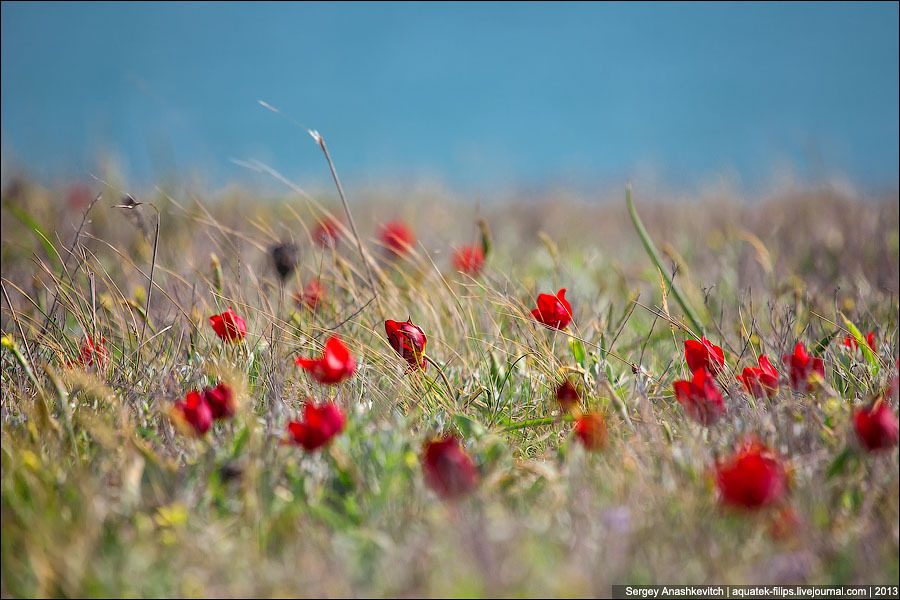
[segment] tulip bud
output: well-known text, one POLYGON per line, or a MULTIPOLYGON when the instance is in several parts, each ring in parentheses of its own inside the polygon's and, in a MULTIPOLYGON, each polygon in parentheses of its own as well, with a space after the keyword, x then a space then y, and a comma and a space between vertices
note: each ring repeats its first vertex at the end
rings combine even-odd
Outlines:
POLYGON ((278 274, 282 281, 294 270, 297 264, 299 252, 297 246, 292 243, 280 243, 271 248, 270 253, 274 266, 278 274))

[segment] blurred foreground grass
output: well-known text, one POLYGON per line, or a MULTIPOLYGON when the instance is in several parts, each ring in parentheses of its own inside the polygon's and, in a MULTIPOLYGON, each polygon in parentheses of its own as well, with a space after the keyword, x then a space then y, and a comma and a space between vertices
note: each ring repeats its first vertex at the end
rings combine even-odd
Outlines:
POLYGON ((141 206, 120 209, 125 190, 103 184, 50 191, 20 180, 4 189, 2 213, 3 333, 18 349, 2 353, 2 596, 339 596, 606 595, 612 583, 890 583, 898 579, 898 450, 871 456, 858 451, 850 425, 850 410, 881 392, 896 373, 898 331, 898 206, 896 194, 864 201, 826 188, 796 192, 748 206, 726 199, 659 205, 636 190, 637 207, 682 292, 699 315, 708 336, 725 349, 728 373, 738 373, 762 352, 778 358, 800 340, 826 360, 826 383, 816 394, 795 394, 786 387, 769 402, 752 401, 736 383, 725 388, 726 416, 707 431, 687 419, 673 396, 671 381, 689 376, 683 362, 684 331, 659 317, 666 311, 683 323, 677 304, 661 295, 660 274, 645 254, 622 202, 596 205, 551 196, 516 205, 475 205, 438 198, 358 199, 352 210, 373 262, 377 299, 353 241, 345 237, 334 249, 315 246, 309 233, 327 212, 344 221, 334 197, 262 199, 237 191, 203 199, 184 192, 135 194, 141 206), (749 432, 764 440, 790 464, 792 521, 784 528, 780 511, 737 512, 719 507, 709 473, 711 462, 749 432), (466 443, 483 476, 478 491, 457 506, 440 501, 422 482, 419 452, 429 434, 452 430, 466 443), (179 436, 165 413, 187 390, 225 379, 240 390, 241 410, 200 441, 179 436), (604 451, 588 454, 571 437, 571 424, 558 420, 533 428, 510 425, 558 414, 553 392, 565 372, 578 379, 587 407, 606 414, 610 438, 604 451), (278 443, 306 397, 334 397, 348 413, 347 430, 319 454, 278 443), (331 332, 340 334, 360 363, 355 377, 334 389, 318 387, 291 359, 314 354, 331 332), (439 364, 453 390, 447 390, 434 369, 408 373, 385 339, 383 320, 409 317, 428 334, 428 355, 439 364), (529 314, 537 294, 566 287, 575 315, 568 335, 538 327, 529 314), (493 243, 484 273, 474 280, 450 269, 450 249, 480 240, 479 219, 487 222, 493 243), (399 216, 409 221, 419 239, 411 256, 392 260, 377 246, 376 226, 399 216), (244 344, 224 346, 206 320, 230 306, 248 321, 244 344), (876 331, 878 367, 843 346, 844 314, 864 332, 876 331), (300 247, 299 267, 281 287, 267 251, 284 240, 300 247), (68 367, 86 337, 105 340, 111 360, 86 370, 68 367), (327 294, 316 312, 294 305, 293 294, 317 277, 327 294), (153 294, 144 312, 152 264, 153 294), (156 207, 161 217, 155 262, 156 207))

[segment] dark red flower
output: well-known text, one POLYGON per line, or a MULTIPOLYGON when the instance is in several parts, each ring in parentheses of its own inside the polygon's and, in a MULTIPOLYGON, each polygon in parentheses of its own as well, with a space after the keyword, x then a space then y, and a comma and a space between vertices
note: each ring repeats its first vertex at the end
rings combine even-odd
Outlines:
POLYGON ((69 208, 76 211, 82 211, 87 208, 95 197, 91 188, 87 183, 81 182, 73 182, 66 188, 66 198, 69 208))
POLYGON ((101 337, 99 341, 95 344, 91 337, 87 335, 79 350, 79 356, 75 359, 71 361, 67 361, 66 365, 69 367, 77 366, 85 369, 94 366, 96 362, 97 367, 102 369, 106 364, 109 354, 105 346, 105 338, 101 337))
MULTIPOLYGON (((856 352, 859 348, 856 338, 852 335, 848 335, 843 342, 844 346, 854 352, 856 352)), ((874 352, 876 352, 875 331, 870 331, 866 337, 866 341, 870 349, 874 352)))
POLYGON ((302 291, 295 294, 295 299, 298 304, 302 303, 310 310, 314 312, 318 309, 319 305, 323 302, 326 295, 325 289, 320 283, 318 279, 314 279, 309 281, 302 291))
POLYGON ((224 341, 228 343, 234 343, 241 342, 247 334, 246 322, 240 317, 235 314, 232 308, 228 308, 224 313, 210 317, 209 321, 217 336, 224 341))
POLYGON ((571 381, 567 378, 556 390, 556 399, 560 407, 563 412, 570 412, 580 404, 581 398, 577 389, 571 381))
POLYGON ((453 269, 476 278, 481 272, 484 266, 485 258, 482 247, 478 245, 465 246, 456 250, 452 258, 453 269))
POLYGON ((478 484, 480 477, 479 473, 473 461, 460 445, 455 437, 448 435, 442 438, 430 441, 426 445, 423 452, 422 464, 425 482, 432 490, 444 499, 450 500, 459 498, 471 492, 478 484))
POLYGON ((887 403, 882 399, 877 399, 873 404, 866 408, 859 408, 854 411, 853 418, 855 432, 861 444, 870 452, 890 449, 898 443, 898 432, 900 428, 898 424, 898 418, 887 403))
POLYGON ((424 369, 426 365, 424 349, 427 342, 427 338, 420 326, 414 325, 409 318, 407 322, 399 322, 388 319, 385 323, 385 328, 388 340, 390 344, 398 354, 412 366, 424 369))
POLYGON ((699 341, 690 339, 684 342, 685 354, 686 361, 689 369, 694 372, 702 368, 707 370, 714 375, 718 374, 724 365, 724 354, 722 348, 714 345, 702 335, 699 341))
POLYGON ((795 347, 793 354, 783 356, 784 363, 788 366, 791 384, 794 389, 799 392, 805 393, 813 390, 819 378, 824 379, 824 364, 822 359, 810 356, 802 343, 798 342, 795 347))
POLYGON ((415 242, 415 236, 411 229, 401 220, 395 220, 382 226, 380 234, 381 241, 389 252, 397 256, 401 256, 410 252, 415 242))
POLYGON ((236 401, 234 392, 231 387, 224 383, 219 382, 215 387, 208 387, 203 390, 203 395, 211 410, 212 415, 214 419, 225 419, 233 417, 236 411, 236 401))
POLYGON ((703 368, 695 370, 691 381, 675 381, 673 385, 676 397, 688 416, 702 425, 707 427, 714 424, 725 414, 726 408, 721 394, 713 377, 703 368))
POLYGON ((725 504, 750 509, 755 509, 778 502, 787 491, 787 475, 781 463, 772 451, 756 440, 752 438, 741 443, 733 454, 724 461, 715 463, 715 478, 721 501, 725 504))
POLYGON ((294 363, 309 372, 313 379, 322 384, 330 385, 339 383, 349 378, 355 372, 356 366, 355 360, 347 348, 337 336, 333 336, 326 342, 322 358, 296 358, 294 363))
POLYGON ((199 391, 193 390, 188 392, 184 400, 178 400, 170 413, 177 427, 183 432, 201 437, 210 429, 213 419, 213 413, 205 397, 199 391))
POLYGON ((321 247, 332 247, 336 245, 340 238, 340 227, 337 221, 329 217, 320 220, 312 232, 312 237, 314 242, 321 247))
POLYGON ((334 402, 327 402, 317 405, 311 399, 306 402, 304 413, 304 421, 290 421, 287 426, 290 437, 289 441, 302 446, 309 451, 315 450, 327 444, 344 429, 346 418, 342 410, 334 402))
POLYGON ((742 374, 737 377, 742 383, 747 392, 759 399, 771 398, 778 392, 778 374, 766 355, 761 355, 758 359, 759 368, 748 367, 744 368, 742 374))
POLYGON ((556 296, 545 294, 539 294, 537 301, 537 308, 532 310, 531 313, 534 318, 545 326, 561 330, 566 328, 572 318, 572 309, 565 297, 566 289, 563 288, 558 291, 556 296))
POLYGON ((604 417, 598 413, 588 413, 579 416, 575 421, 574 432, 577 437, 587 450, 592 451, 598 450, 603 448, 606 442, 607 434, 607 429, 604 417))

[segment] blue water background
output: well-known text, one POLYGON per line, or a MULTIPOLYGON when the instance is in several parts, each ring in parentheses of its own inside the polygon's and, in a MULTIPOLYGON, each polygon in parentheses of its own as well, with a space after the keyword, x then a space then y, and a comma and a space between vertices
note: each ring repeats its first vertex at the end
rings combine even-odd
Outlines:
POLYGON ((674 186, 689 187, 723 177, 744 188, 758 187, 787 172, 804 181, 840 176, 866 189, 892 189, 898 186, 898 3, 774 4, 359 3, 37 4, 2 3, 2 149, 4 174, 25 168, 41 178, 80 177, 97 169, 99 157, 112 154, 134 182, 199 172, 215 183, 257 177, 231 159, 259 160, 303 183, 328 178, 320 154, 305 132, 257 104, 261 98, 325 136, 344 178, 352 184, 431 178, 462 189, 556 185, 588 186, 642 176, 674 186))

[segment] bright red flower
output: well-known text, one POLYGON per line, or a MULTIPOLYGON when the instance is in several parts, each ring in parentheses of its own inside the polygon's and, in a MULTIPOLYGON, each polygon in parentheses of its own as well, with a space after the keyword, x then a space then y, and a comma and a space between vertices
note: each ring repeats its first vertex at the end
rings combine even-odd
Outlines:
POLYGON ((754 439, 749 439, 740 444, 733 454, 723 462, 717 462, 715 466, 715 478, 721 501, 725 504, 750 509, 756 509, 777 502, 787 491, 787 476, 783 466, 773 451, 754 439))
POLYGON ((758 359, 759 368, 748 367, 744 368, 742 374, 737 377, 742 383, 747 392, 758 399, 771 398, 777 393, 779 385, 778 382, 778 374, 766 355, 761 355, 758 359))
POLYGON ((206 399, 200 392, 194 390, 187 393, 185 399, 177 401, 170 414, 178 427, 184 432, 198 436, 203 436, 210 429, 213 419, 213 413, 206 399))
POLYGON ((481 272, 484 266, 485 258, 482 247, 478 245, 465 246, 456 250, 452 258, 453 269, 476 278, 481 272))
POLYGON ((420 326, 414 325, 409 318, 407 322, 399 322, 388 319, 385 323, 385 329, 389 343, 398 354, 412 366, 424 369, 426 365, 424 349, 427 342, 427 338, 420 326))
POLYGON ((783 356, 784 363, 788 366, 791 384, 794 389, 799 392, 805 393, 813 390, 816 383, 814 374, 819 378, 824 378, 824 364, 822 359, 810 356, 802 343, 798 342, 795 347, 793 354, 783 356))
POLYGON ((444 499, 450 500, 459 498, 471 492, 478 484, 480 475, 472 459, 464 450, 455 437, 448 435, 442 438, 430 441, 426 445, 423 452, 422 465, 425 482, 432 490, 444 499))
POLYGON ((707 370, 714 375, 718 374, 724 365, 724 354, 722 348, 713 344, 702 335, 699 341, 691 339, 684 342, 685 354, 685 358, 689 369, 693 372, 703 368, 707 370))
POLYGON ((318 279, 314 279, 309 281, 302 291, 295 294, 295 299, 298 304, 302 303, 310 310, 314 312, 318 309, 319 305, 324 301, 326 294, 325 289, 320 283, 318 279))
POLYGON ((688 416, 702 425, 707 427, 714 424, 725 414, 726 408, 721 394, 713 378, 706 369, 702 368, 695 370, 691 381, 675 381, 673 385, 676 397, 688 416))
POLYGON ((401 256, 410 252, 415 242, 415 236, 411 229, 401 220, 395 220, 382 226, 380 234, 380 239, 388 251, 397 256, 401 256))
POLYGON ((565 297, 566 289, 563 288, 558 291, 556 296, 541 293, 538 297, 537 302, 537 308, 532 310, 531 313, 534 318, 545 326, 561 330, 566 328, 572 318, 572 309, 565 297))
POLYGON ((215 387, 208 387, 203 390, 203 395, 210 408, 212 415, 214 419, 225 419, 233 417, 236 412, 236 401, 234 392, 231 387, 224 383, 219 382, 215 387))
POLYGON ((580 416, 575 420, 574 433, 587 450, 592 451, 602 449, 606 442, 607 434, 607 429, 604 417, 598 413, 588 413, 580 416))
POLYGON ((570 412, 580 404, 581 398, 577 389, 571 381, 567 378, 556 390, 556 399, 560 407, 563 412, 570 412))
MULTIPOLYGON (((844 346, 854 352, 858 350, 859 346, 856 338, 852 335, 848 335, 843 342, 844 346)), ((874 352, 876 352, 875 331, 870 331, 866 337, 866 341, 870 349, 874 352)))
POLYGON ((322 384, 330 385, 340 383, 352 376, 356 368, 355 358, 350 354, 349 350, 337 336, 333 336, 326 342, 322 358, 296 358, 294 363, 309 372, 313 379, 322 384))
POLYGON ((900 428, 898 424, 898 418, 887 403, 883 399, 879 399, 867 408, 859 408, 854 411, 853 418, 855 432, 861 444, 870 452, 890 449, 898 443, 898 432, 900 428))
POLYGON ((87 336, 81 346, 79 351, 79 355, 75 360, 65 362, 68 367, 77 366, 83 368, 88 368, 94 366, 95 362, 98 368, 103 368, 107 361, 109 354, 105 346, 105 338, 102 338, 95 344, 91 337, 87 336))
POLYGON ((321 247, 332 247, 336 245, 340 238, 340 227, 336 220, 327 217, 319 221, 312 233, 312 237, 314 242, 321 247))
POLYGON ((291 421, 287 426, 291 442, 302 446, 309 451, 315 450, 327 444, 344 429, 346 418, 342 410, 334 402, 327 402, 317 405, 311 399, 306 402, 304 410, 304 421, 291 421))
POLYGON ((237 343, 242 341, 246 335, 247 331, 245 320, 235 314, 232 308, 228 308, 224 313, 210 317, 209 321, 217 336, 224 341, 228 343, 237 343))

